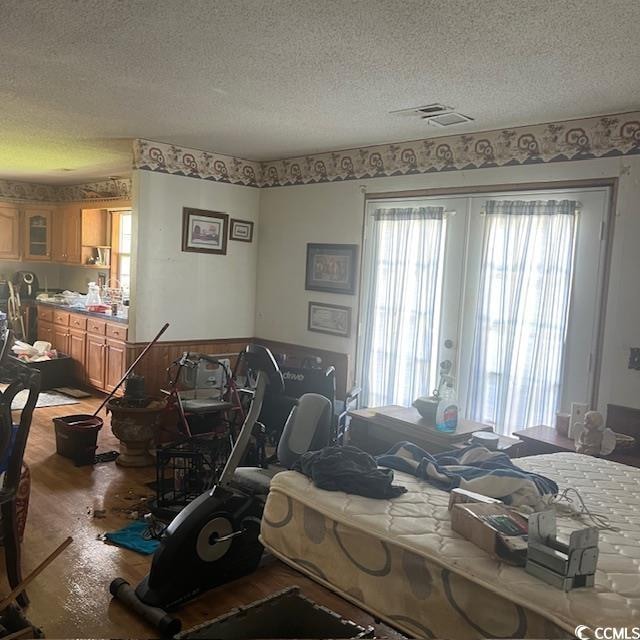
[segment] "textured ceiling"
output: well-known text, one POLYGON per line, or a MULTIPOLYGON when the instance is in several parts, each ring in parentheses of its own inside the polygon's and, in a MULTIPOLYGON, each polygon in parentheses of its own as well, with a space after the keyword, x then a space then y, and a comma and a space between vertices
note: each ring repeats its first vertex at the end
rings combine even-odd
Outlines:
POLYGON ((0 177, 66 183, 126 172, 130 164, 130 138, 141 137, 256 159, 268 159, 363 145, 634 110, 640 106, 640 2, 636 0, 87 0, 1 0, 0 13, 0 177), (419 120, 389 115, 389 111, 440 100, 475 118, 474 123, 444 130, 429 127, 419 120))

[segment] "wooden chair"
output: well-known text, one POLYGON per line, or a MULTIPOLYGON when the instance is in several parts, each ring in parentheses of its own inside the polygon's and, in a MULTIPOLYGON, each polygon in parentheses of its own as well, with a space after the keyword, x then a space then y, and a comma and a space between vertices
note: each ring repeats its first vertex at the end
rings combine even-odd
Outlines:
MULTIPOLYGON (((0 458, 6 468, 4 479, 0 488, 0 511, 2 518, 2 528, 8 579, 11 589, 15 588, 22 581, 21 562, 21 554, 16 507, 16 498, 21 475, 24 455, 34 409, 38 399, 40 388, 40 372, 25 365, 16 359, 9 356, 10 346, 13 342, 12 334, 9 330, 3 343, 0 335, 0 382, 10 383, 4 392, 0 392, 0 458), (12 402, 17 393, 25 389, 29 391, 27 401, 20 414, 18 424, 13 424, 11 409, 12 402)), ((24 590, 16 599, 21 606, 26 606, 29 601, 24 590)))

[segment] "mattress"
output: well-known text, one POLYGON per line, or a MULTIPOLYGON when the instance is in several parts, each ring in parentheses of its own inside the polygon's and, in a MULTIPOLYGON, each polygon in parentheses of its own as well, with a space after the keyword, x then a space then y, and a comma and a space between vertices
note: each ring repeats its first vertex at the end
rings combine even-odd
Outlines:
MULTIPOLYGON (((605 516, 617 531, 601 531, 595 587, 564 592, 550 586, 518 568, 501 563, 451 530, 448 509, 448 494, 410 475, 395 472, 396 483, 406 486, 408 492, 393 500, 377 500, 344 493, 320 490, 306 477, 290 470, 274 476, 262 520, 261 540, 276 556, 375 615, 412 636, 447 638, 514 637, 572 637, 576 626, 601 627, 639 626, 640 614, 640 469, 573 453, 558 453, 518 459, 519 467, 554 478, 561 490, 570 487, 578 490, 592 512, 605 516)), ((561 538, 590 523, 559 514, 558 525, 561 538)))

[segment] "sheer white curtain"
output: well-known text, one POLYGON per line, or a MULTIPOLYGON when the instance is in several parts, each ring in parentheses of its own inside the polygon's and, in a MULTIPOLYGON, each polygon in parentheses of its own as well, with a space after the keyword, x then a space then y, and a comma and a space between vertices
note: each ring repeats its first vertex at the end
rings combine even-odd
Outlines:
POLYGON ((363 406, 380 406, 392 404, 410 405, 416 397, 430 393, 435 383, 442 289, 445 229, 444 210, 441 206, 375 209, 372 214, 365 249, 365 274, 362 303, 363 314, 359 344, 360 378, 363 406))
POLYGON ((565 345, 570 303, 577 218, 577 202, 568 200, 550 201, 488 201, 485 206, 485 220, 479 289, 475 317, 475 325, 467 413, 469 418, 494 425, 497 432, 507 434, 517 429, 541 424, 554 425, 554 415, 559 406, 562 383, 565 345))

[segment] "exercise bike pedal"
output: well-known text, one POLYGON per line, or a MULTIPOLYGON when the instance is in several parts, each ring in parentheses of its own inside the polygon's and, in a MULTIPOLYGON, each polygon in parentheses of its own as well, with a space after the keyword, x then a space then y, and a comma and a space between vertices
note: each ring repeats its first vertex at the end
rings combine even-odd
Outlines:
POLYGON ((221 543, 232 539, 247 532, 246 529, 240 529, 242 530, 235 531, 223 536, 217 537, 219 536, 214 536, 210 538, 211 544, 221 543))

